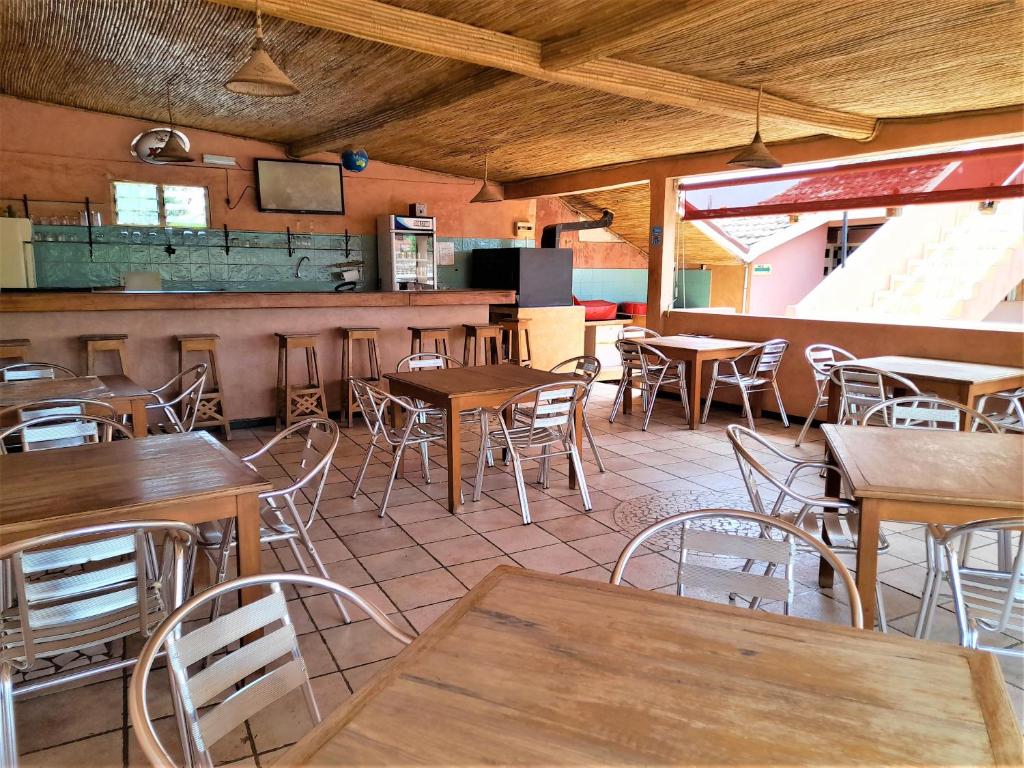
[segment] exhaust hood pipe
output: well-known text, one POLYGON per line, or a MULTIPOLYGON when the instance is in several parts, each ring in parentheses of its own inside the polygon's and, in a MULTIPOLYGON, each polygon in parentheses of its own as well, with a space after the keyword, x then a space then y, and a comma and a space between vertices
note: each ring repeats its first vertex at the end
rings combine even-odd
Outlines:
POLYGON ((580 231, 584 230, 606 228, 610 227, 613 221, 614 215, 610 210, 604 209, 601 218, 597 220, 559 223, 545 226, 542 233, 541 242, 541 248, 558 248, 562 232, 580 231))

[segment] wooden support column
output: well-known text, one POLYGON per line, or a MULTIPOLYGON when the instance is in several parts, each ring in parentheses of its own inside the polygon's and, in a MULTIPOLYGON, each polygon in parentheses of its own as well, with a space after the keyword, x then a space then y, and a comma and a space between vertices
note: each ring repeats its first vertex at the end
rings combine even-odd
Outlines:
POLYGON ((662 332, 665 314, 673 305, 676 257, 677 196, 675 179, 661 176, 649 179, 650 195, 650 236, 648 261, 647 326, 653 330, 662 332))

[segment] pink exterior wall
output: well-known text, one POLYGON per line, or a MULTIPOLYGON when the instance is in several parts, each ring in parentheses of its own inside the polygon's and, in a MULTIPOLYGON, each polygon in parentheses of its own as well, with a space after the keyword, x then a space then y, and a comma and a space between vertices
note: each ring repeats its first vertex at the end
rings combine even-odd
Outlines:
POLYGON ((760 315, 784 315, 787 306, 798 302, 823 280, 824 254, 827 241, 827 225, 822 225, 780 245, 757 258, 752 264, 771 264, 772 272, 766 275, 751 274, 751 282, 749 314, 760 315))
MULTIPOLYGON (((331 234, 347 229, 354 234, 374 234, 377 214, 407 212, 409 202, 426 202, 429 214, 438 218, 438 235, 454 237, 514 238, 514 222, 534 219, 534 200, 520 200, 488 204, 468 204, 480 185, 480 180, 438 174, 374 161, 361 174, 344 173, 346 216, 319 216, 258 212, 253 189, 242 191, 254 182, 252 170, 255 157, 286 159, 283 146, 199 130, 184 129, 196 157, 204 153, 235 156, 240 168, 229 170, 196 165, 152 166, 140 162, 130 155, 130 142, 142 131, 162 124, 0 96, 0 199, 3 205, 12 204, 20 216, 20 197, 26 193, 30 199, 80 200, 88 196, 109 224, 113 222, 110 200, 112 180, 123 180, 207 186, 209 193, 212 227, 279 231, 302 222, 302 229, 331 234), (227 210, 225 196, 234 203, 242 196, 235 209, 227 210)), ((64 206, 38 205, 33 210, 43 216, 77 214, 82 204, 64 206)), ((338 162, 336 154, 325 153, 307 159, 338 162)))

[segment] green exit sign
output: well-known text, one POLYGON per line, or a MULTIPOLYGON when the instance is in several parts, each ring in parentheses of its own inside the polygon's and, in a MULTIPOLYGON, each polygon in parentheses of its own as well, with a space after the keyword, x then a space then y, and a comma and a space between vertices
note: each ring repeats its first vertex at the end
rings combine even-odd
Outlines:
POLYGON ((767 275, 772 273, 772 266, 769 264, 759 264, 753 266, 753 274, 758 275, 767 275))

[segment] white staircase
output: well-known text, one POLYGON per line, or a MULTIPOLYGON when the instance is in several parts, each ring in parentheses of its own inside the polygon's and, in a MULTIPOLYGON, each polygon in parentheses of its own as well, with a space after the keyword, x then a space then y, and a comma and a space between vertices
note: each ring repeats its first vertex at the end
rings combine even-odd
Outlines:
POLYGON ((907 207, 903 216, 889 220, 847 260, 846 266, 834 271, 790 311, 793 316, 915 322, 930 320, 982 321, 1024 277, 1024 199, 1001 199, 993 212, 980 211, 977 202, 907 207))

